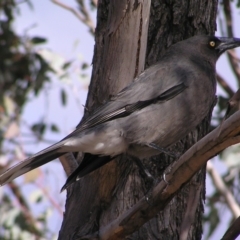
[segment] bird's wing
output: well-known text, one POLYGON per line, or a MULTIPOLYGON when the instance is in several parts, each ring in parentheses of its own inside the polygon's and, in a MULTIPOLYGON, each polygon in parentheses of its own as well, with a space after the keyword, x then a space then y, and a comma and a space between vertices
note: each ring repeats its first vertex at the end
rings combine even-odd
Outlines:
POLYGON ((114 159, 113 157, 107 156, 102 156, 94 155, 87 153, 86 152, 82 161, 78 167, 70 174, 61 190, 61 192, 68 188, 71 184, 77 181, 81 178, 99 168, 114 159))
MULTIPOLYGON (((62 146, 68 138, 86 129, 91 128, 105 122, 118 118, 126 116, 147 106, 159 102, 166 101, 174 97, 184 90, 187 86, 184 81, 184 79, 178 76, 170 80, 163 77, 169 69, 162 68, 157 65, 154 66, 149 68, 140 75, 134 82, 124 89, 107 103, 102 106, 78 126, 77 129, 59 142, 25 160, 11 168, 1 175, 0 176, 0 185, 6 184, 8 182, 23 174, 48 162, 64 154, 62 146)), ((88 166, 83 166, 84 173, 90 171, 91 169, 99 167, 91 164, 88 166)), ((105 163, 109 160, 104 158, 100 165, 105 163)))
POLYGON ((151 104, 162 102, 166 101, 174 97, 183 91, 187 86, 181 78, 176 78, 175 77, 176 81, 165 81, 161 79, 163 74, 168 70, 165 68, 160 68, 156 66, 151 67, 144 72, 131 84, 120 92, 115 96, 108 102, 99 108, 94 112, 88 118, 81 122, 75 131, 69 135, 73 135, 77 132, 80 132, 88 128, 90 128, 102 123, 113 120, 117 118, 125 117, 136 111, 137 111, 151 104))
POLYGON ((87 128, 90 128, 102 123, 113 120, 117 118, 125 117, 136 111, 148 106, 148 105, 161 102, 167 101, 174 97, 184 90, 187 86, 186 87, 183 82, 167 90, 161 94, 153 98, 147 100, 141 101, 141 100, 131 104, 127 104, 112 111, 107 111, 104 115, 102 112, 99 114, 93 117, 87 121, 81 126, 81 130, 83 130, 87 128))
MULTIPOLYGON (((81 131, 87 128, 90 128, 102 123, 118 118, 124 117, 151 104, 162 102, 169 100, 177 95, 181 92, 187 87, 183 81, 173 86, 166 88, 162 92, 160 88, 160 93, 153 93, 151 98, 149 99, 143 97, 138 99, 136 102, 132 101, 132 98, 126 99, 129 95, 131 91, 131 86, 126 88, 120 92, 117 96, 94 113, 91 117, 86 120, 72 133, 68 137, 72 135, 76 134, 76 132, 81 131)), ((78 167, 68 178, 64 186, 62 187, 61 192, 67 188, 71 184, 87 174, 91 172, 104 165, 113 159, 112 157, 108 156, 97 156, 87 153, 86 152, 84 158, 82 162, 78 167)), ((140 89, 143 89, 143 84, 140 84, 140 89)))

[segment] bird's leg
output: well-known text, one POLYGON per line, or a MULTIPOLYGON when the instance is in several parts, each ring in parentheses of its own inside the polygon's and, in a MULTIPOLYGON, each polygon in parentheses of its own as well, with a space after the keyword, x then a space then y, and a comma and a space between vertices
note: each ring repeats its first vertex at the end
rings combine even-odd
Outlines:
POLYGON ((153 143, 149 143, 145 144, 145 145, 156 150, 158 150, 158 151, 163 153, 171 157, 178 157, 175 153, 165 150, 167 149, 162 148, 157 145, 153 143))
POLYGON ((155 181, 154 180, 154 178, 148 170, 142 163, 141 160, 135 157, 131 156, 134 161, 139 168, 142 173, 143 173, 146 178, 147 179, 151 182, 155 181))

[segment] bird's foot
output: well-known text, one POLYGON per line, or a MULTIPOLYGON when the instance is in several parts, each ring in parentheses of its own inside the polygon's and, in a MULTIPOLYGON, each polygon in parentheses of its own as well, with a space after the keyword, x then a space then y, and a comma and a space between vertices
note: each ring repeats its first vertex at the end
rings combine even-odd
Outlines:
POLYGON ((137 158, 132 156, 132 158, 138 167, 141 173, 143 174, 144 178, 146 178, 149 182, 153 182, 154 181, 154 177, 152 175, 148 170, 143 164, 140 159, 137 158))
POLYGON ((155 179, 151 182, 151 186, 147 189, 149 189, 145 194, 145 199, 147 203, 151 206, 153 206, 152 198, 153 188, 157 185, 159 181, 156 179, 155 179))
POLYGON ((164 148, 161 147, 154 143, 146 143, 148 144, 144 144, 147 146, 154 149, 159 151, 160 152, 165 154, 171 157, 178 158, 179 156, 179 155, 173 152, 169 151, 164 148))
MULTIPOLYGON (((153 178, 153 180, 150 184, 152 185, 147 189, 149 189, 145 194, 145 198, 148 204, 151 206, 153 205, 151 201, 152 201, 152 195, 153 189, 159 182, 159 180, 153 178)), ((166 178, 166 174, 164 172, 163 174, 162 179, 168 186, 169 184, 169 183, 166 178)))

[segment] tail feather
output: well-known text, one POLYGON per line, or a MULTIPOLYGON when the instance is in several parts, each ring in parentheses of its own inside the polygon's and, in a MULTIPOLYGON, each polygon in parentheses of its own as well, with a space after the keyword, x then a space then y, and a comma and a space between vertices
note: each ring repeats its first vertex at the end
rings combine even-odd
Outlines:
POLYGON ((0 176, 0 186, 4 185, 9 182, 22 175, 30 171, 47 163, 59 157, 64 154, 66 153, 62 152, 57 152, 58 149, 59 148, 48 151, 42 151, 35 155, 23 161, 12 167, 5 172, 1 175, 0 176))
POLYGON ((113 158, 109 156, 104 156, 92 155, 86 152, 84 158, 80 164, 75 170, 68 178, 66 182, 63 187, 62 186, 61 192, 68 188, 71 184, 77 181, 84 176, 90 173, 106 164, 112 160, 113 160, 113 158))

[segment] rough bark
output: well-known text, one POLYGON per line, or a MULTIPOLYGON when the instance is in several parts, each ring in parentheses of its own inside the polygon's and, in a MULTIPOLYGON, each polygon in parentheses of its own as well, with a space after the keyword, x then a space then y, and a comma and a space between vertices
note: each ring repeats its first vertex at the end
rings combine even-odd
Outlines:
MULTIPOLYGON (((146 66, 154 64, 171 44, 199 33, 208 34, 214 34, 215 24, 217 1, 201 0, 197 1, 191 0, 180 2, 176 0, 169 1, 157 0, 152 0, 150 15, 149 14, 149 0, 99 0, 97 20, 96 41, 93 62, 93 70, 87 103, 87 108, 90 112, 128 84, 144 69, 144 62, 146 66), (147 29, 149 16, 150 20, 147 42, 147 29), (148 41, 147 53, 145 60, 146 46, 148 41)), ((137 168, 126 155, 111 162, 104 167, 85 177, 71 187, 67 193, 66 211, 60 232, 59 239, 78 239, 83 236, 96 232, 100 227, 107 225, 128 209, 132 207, 140 198, 144 196, 149 186, 137 168)), ((156 213, 155 217, 145 224, 136 232, 125 239, 201 239, 202 225, 203 202, 205 195, 205 167, 184 187, 177 194, 163 211, 156 213), (193 208, 186 207, 191 205, 193 208)), ((208 132, 211 112, 199 127, 174 146, 174 151, 181 153, 185 151, 208 132)), ((162 155, 143 162, 153 175, 160 178, 164 170, 174 159, 162 155)))
MULTIPOLYGON (((142 1, 127 0, 109 1, 101 0, 98 4, 96 39, 93 62, 93 70, 88 99, 86 105, 88 110, 92 110, 97 106, 103 103, 112 95, 116 94, 120 90, 127 85, 140 73, 144 70, 145 57, 147 42, 148 21, 150 8, 150 1, 146 0, 142 1)), ((113 161, 103 168, 84 178, 78 183, 68 190, 66 208, 66 212, 60 234, 58 239, 76 239, 78 235, 84 235, 92 231, 96 231, 100 223, 104 217, 104 211, 110 207, 110 203, 113 197, 112 194, 122 171, 118 170, 117 161, 113 161)))

